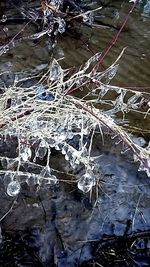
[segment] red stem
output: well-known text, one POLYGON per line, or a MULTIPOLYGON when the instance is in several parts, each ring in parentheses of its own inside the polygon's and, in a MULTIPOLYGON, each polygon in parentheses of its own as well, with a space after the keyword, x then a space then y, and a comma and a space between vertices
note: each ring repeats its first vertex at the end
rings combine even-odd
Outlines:
POLYGON ((112 39, 110 43, 106 48, 101 55, 97 64, 95 65, 94 69, 96 72, 98 68, 105 58, 113 46, 117 41, 123 29, 127 23, 131 13, 132 13, 135 7, 139 0, 136 0, 133 4, 126 17, 125 18, 125 19, 122 25, 117 33, 112 39))
MULTIPOLYGON (((16 116, 11 117, 11 121, 16 121, 16 120, 21 118, 25 116, 30 114, 33 110, 34 109, 30 109, 24 112, 22 112, 18 114, 16 114, 16 116)), ((0 129, 4 127, 8 124, 9 124, 9 120, 8 122, 5 122, 1 123, 0 121, 0 129)))
MULTIPOLYGON (((99 67, 102 63, 105 58, 113 46, 117 41, 123 29, 127 23, 130 15, 133 11, 136 5, 139 1, 140 0, 136 0, 133 4, 126 17, 125 18, 125 19, 121 27, 117 33, 112 39, 110 43, 103 52, 100 57, 98 62, 93 69, 93 72, 96 72, 99 67)), ((80 90, 81 86, 79 87, 77 87, 69 90, 64 94, 67 95, 73 93, 80 90)))

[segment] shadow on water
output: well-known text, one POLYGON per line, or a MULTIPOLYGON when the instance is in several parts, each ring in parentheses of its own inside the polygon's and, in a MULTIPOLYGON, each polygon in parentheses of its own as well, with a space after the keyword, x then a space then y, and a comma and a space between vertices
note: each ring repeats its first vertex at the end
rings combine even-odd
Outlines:
MULTIPOLYGON (((92 156, 102 155, 96 161, 99 171, 98 184, 94 187, 91 199, 88 194, 83 194, 77 189, 76 182, 68 183, 68 178, 66 174, 66 164, 63 156, 53 150, 51 163, 53 168, 58 169, 64 173, 59 174, 62 181, 53 187, 44 186, 38 191, 34 184, 28 185, 22 181, 21 192, 16 200, 12 202, 12 198, 6 195, 2 174, 0 178, 0 219, 9 209, 10 213, 1 221, 2 232, 0 236, 0 267, 52 266, 65 267, 88 266, 119 267, 150 266, 150 182, 144 172, 138 172, 138 166, 133 161, 129 153, 122 154, 122 145, 116 145, 109 134, 105 134, 104 147, 101 139, 97 134, 93 141, 92 156)), ((93 8, 97 8, 98 4, 103 4, 103 9, 97 12, 95 16, 95 27, 91 28, 78 22, 74 25, 75 30, 70 29, 61 36, 59 36, 58 43, 52 51, 49 37, 45 37, 36 42, 27 40, 18 44, 16 48, 12 48, 0 58, 1 72, 10 71, 9 75, 3 78, 2 83, 12 82, 14 72, 29 70, 33 68, 40 70, 49 63, 52 57, 63 58, 62 64, 67 67, 76 66, 91 56, 91 54, 104 49, 116 32, 128 10, 130 4, 125 1, 99 1, 92 3, 92 1, 83 1, 93 8)), ((131 16, 128 24, 122 33, 118 41, 109 54, 103 64, 102 68, 111 65, 123 48, 127 47, 120 61, 120 66, 118 74, 112 84, 129 87, 136 86, 144 91, 149 90, 149 70, 150 66, 149 53, 149 37, 150 1, 141 1, 131 16)), ((18 9, 14 9, 9 3, 1 3, 1 12, 5 10, 7 17, 6 23, 1 23, 1 43, 12 37, 22 26, 18 18, 13 23, 11 19, 18 16, 18 9)), ((7 143, 0 142, 0 154, 12 157, 15 153, 17 145, 13 139, 12 143, 7 143)), ((26 34, 36 32, 39 27, 35 24, 27 28, 26 34)), ((132 124, 136 124, 137 117, 131 117, 132 124)), ((149 132, 147 132, 145 142, 149 142, 149 132)), ((82 175, 82 168, 78 170, 78 176, 82 175)), ((35 3, 29 1, 34 8, 35 3)), ((147 129, 147 124, 143 128, 147 129)), ((46 164, 41 161, 41 165, 46 164)))

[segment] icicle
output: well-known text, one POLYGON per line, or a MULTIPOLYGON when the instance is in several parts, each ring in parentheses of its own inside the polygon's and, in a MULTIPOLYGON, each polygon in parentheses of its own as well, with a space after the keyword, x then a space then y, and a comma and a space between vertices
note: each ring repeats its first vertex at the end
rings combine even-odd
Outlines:
POLYGON ((44 140, 40 140, 42 141, 40 142, 36 153, 36 157, 41 158, 39 159, 43 159, 46 154, 49 147, 49 144, 43 139, 44 140))
POLYGON ((78 188, 85 193, 89 192, 95 184, 95 179, 93 173, 89 171, 88 171, 79 179, 78 184, 78 188))
POLYGON ((19 155, 21 159, 21 160, 26 161, 27 161, 31 158, 32 154, 31 149, 28 145, 21 144, 20 147, 20 155, 19 155))
POLYGON ((7 20, 7 16, 5 15, 3 15, 1 21, 3 23, 5 23, 7 20))
POLYGON ((19 182, 17 181, 12 181, 8 184, 7 189, 7 194, 12 197, 14 197, 18 195, 20 191, 21 188, 19 182))
POLYGON ((57 20, 59 26, 58 27, 58 32, 62 34, 63 32, 64 34, 66 25, 65 20, 59 17, 57 20))
POLYGON ((51 174, 51 171, 49 166, 45 166, 47 167, 44 167, 40 174, 41 179, 41 183, 43 181, 47 183, 45 184, 49 184, 53 185, 57 183, 58 181, 57 177, 56 176, 51 174))
POLYGON ((49 77, 50 81, 58 81, 62 82, 63 80, 63 71, 60 65, 57 61, 58 60, 54 59, 50 67, 49 77))
POLYGON ((68 145, 64 145, 62 148, 61 152, 64 156, 67 152, 68 150, 68 145))

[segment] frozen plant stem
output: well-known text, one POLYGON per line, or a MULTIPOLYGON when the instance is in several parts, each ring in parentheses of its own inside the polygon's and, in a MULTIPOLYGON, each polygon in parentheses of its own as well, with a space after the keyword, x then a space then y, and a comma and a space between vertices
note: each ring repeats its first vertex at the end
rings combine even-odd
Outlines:
POLYGON ((0 218, 0 222, 2 222, 8 214, 12 211, 17 199, 17 197, 13 202, 11 206, 7 212, 0 218))
POLYGON ((108 121, 108 123, 105 122, 107 121, 105 116, 102 116, 102 114, 101 114, 101 118, 96 114, 86 106, 82 104, 78 101, 71 100, 71 102, 79 108, 81 108, 85 111, 91 115, 99 122, 106 126, 112 132, 122 140, 124 144, 128 146, 128 148, 132 150, 133 154, 135 154, 140 163, 150 172, 150 168, 146 160, 140 156, 139 151, 138 151, 136 146, 133 142, 128 140, 129 137, 128 137, 126 133, 124 133, 123 129, 113 122, 111 120, 110 126, 108 121), (103 117, 103 120, 102 118, 103 117))
POLYGON ((98 69, 101 64, 111 49, 115 44, 117 41, 121 33, 128 21, 128 20, 136 5, 138 4, 139 0, 135 0, 133 4, 126 17, 125 18, 125 19, 122 25, 117 33, 113 38, 108 46, 103 52, 100 57, 97 64, 95 66, 93 70, 93 73, 95 73, 98 69))
MULTIPOLYGON (((8 185, 7 190, 8 195, 12 197, 19 193, 24 175, 27 182, 31 180, 40 186, 47 185, 54 186, 58 180, 56 176, 51 173, 50 162, 50 157, 51 149, 58 150, 69 163, 71 168, 75 171, 74 182, 78 183, 78 188, 85 193, 89 192, 93 186, 98 186, 97 179, 98 172, 96 164, 96 157, 92 157, 92 144, 95 133, 99 127, 98 133, 103 137, 103 127, 109 129, 111 133, 118 138, 119 142, 123 143, 125 150, 129 149, 133 152, 134 160, 138 159, 140 162, 139 170, 143 170, 150 174, 149 157, 149 145, 145 148, 139 146, 133 141, 131 136, 121 127, 114 121, 114 113, 116 118, 118 112, 128 113, 131 110, 138 112, 141 107, 142 101, 146 101, 150 94, 145 95, 142 91, 138 93, 130 90, 130 95, 128 95, 128 90, 102 82, 103 78, 111 81, 116 73, 118 67, 118 63, 123 51, 113 64, 108 68, 102 72, 97 71, 94 76, 92 70, 99 57, 100 53, 97 53, 89 59, 73 74, 67 70, 64 70, 55 58, 46 72, 38 82, 32 86, 26 88, 16 85, 4 92, 0 101, 0 126, 2 139, 8 136, 8 147, 9 145, 9 139, 18 138, 18 148, 16 157, 9 159, 9 154, 5 154, 2 160, 4 164, 3 171, 9 179, 14 177, 8 185), (81 88, 89 83, 88 93, 84 94, 83 98, 79 98, 69 95, 70 90, 74 88, 81 88), (38 166, 36 158, 42 160, 47 157, 46 167, 38 166), (111 106, 106 112, 103 105, 103 96, 105 101, 110 100, 111 106), (33 168, 30 168, 33 163, 39 170, 38 174, 34 173, 33 168), (115 99, 108 99, 110 91, 115 93, 115 99), (77 168, 82 166, 83 174, 78 176, 77 168), (12 102, 8 108, 7 106, 8 101, 12 98, 12 102), (29 166, 31 173, 26 171, 26 166, 29 166), (23 166, 24 173, 20 174, 23 166), (39 93, 39 86, 43 89, 39 93)), ((146 113, 148 117, 150 113, 146 113)))

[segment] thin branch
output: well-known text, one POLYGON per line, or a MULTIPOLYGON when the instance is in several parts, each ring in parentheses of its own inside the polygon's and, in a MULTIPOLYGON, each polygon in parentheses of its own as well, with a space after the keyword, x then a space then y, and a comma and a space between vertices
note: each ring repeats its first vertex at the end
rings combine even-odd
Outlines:
POLYGON ((13 208, 16 203, 17 197, 13 202, 11 206, 7 212, 0 218, 0 222, 2 222, 6 217, 13 209, 13 208))

